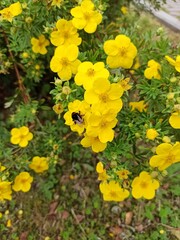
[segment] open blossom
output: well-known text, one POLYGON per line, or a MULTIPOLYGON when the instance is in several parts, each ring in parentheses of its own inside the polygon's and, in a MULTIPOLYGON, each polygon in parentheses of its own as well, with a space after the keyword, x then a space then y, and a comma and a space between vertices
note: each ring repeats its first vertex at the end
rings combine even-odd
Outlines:
POLYGON ((97 25, 101 23, 102 19, 102 16, 98 11, 94 10, 94 5, 92 1, 90 0, 83 0, 81 4, 81 5, 71 9, 71 14, 73 17, 72 22, 74 26, 78 29, 84 29, 85 32, 89 33, 93 33, 96 31, 97 27, 97 25))
POLYGON ((126 189, 121 188, 118 182, 113 181, 109 181, 109 182, 104 181, 100 183, 100 190, 103 195, 104 202, 105 201, 122 201, 128 197, 129 195, 129 191, 126 189))
POLYGON ((77 74, 76 74, 74 79, 76 84, 79 85, 83 85, 84 89, 88 90, 89 89, 93 87, 93 82, 94 84, 95 79, 100 78, 108 78, 109 76, 109 72, 105 67, 103 62, 98 62, 94 64, 88 61, 81 63, 78 68, 77 74))
POLYGON ((77 34, 77 29, 73 26, 72 21, 68 21, 64 19, 59 19, 56 24, 56 29, 58 30, 53 31, 50 36, 50 40, 52 44, 56 46, 65 45, 67 46, 71 44, 75 44, 77 46, 81 44, 82 39, 80 38, 78 32, 77 34))
POLYGON ((149 163, 151 167, 158 167, 159 170, 162 171, 164 170, 173 164, 180 161, 180 144, 179 142, 173 145, 172 145, 169 143, 163 143, 159 145, 156 149, 156 153, 157 155, 152 156, 149 163))
POLYGON ((55 50, 54 56, 52 58, 50 62, 50 67, 53 72, 57 72, 58 76, 63 80, 70 80, 73 74, 76 74, 77 72, 78 67, 81 62, 77 59, 79 52, 78 48, 76 45, 72 44, 68 46, 66 46, 62 45, 57 47, 55 50))
POLYGON ((177 112, 172 113, 169 119, 169 122, 172 128, 173 127, 175 129, 180 129, 180 112, 177 111, 177 112))
POLYGON ((122 101, 120 98, 124 92, 123 89, 120 84, 116 83, 114 83, 110 84, 109 80, 105 78, 99 78, 94 81, 93 86, 91 89, 86 90, 84 97, 85 101, 89 103, 90 104, 95 104, 102 105, 98 107, 102 107, 105 109, 116 109, 117 112, 121 110, 122 106, 122 101))
POLYGON ((86 128, 86 132, 88 136, 94 137, 98 137, 99 139, 102 143, 107 143, 109 140, 110 142, 113 140, 114 136, 114 132, 113 128, 116 126, 118 119, 113 116, 114 115, 110 116, 107 111, 107 114, 100 114, 102 113, 95 114, 91 114, 91 115, 88 119, 88 124, 86 128))
POLYGON ((148 79, 156 78, 157 79, 161 79, 161 74, 160 76, 161 69, 161 65, 159 63, 152 59, 153 60, 149 60, 148 63, 148 68, 146 68, 144 72, 144 76, 148 79))
POLYGON ((48 42, 50 41, 46 39, 44 35, 41 34, 38 38, 31 38, 32 50, 35 53, 39 53, 43 55, 47 53, 47 51, 46 47, 51 43, 48 42))
POLYGON ((25 126, 18 128, 13 128, 11 131, 11 138, 10 140, 12 144, 17 144, 21 147, 25 147, 27 146, 29 141, 32 140, 33 136, 33 135, 30 131, 29 133, 29 128, 25 126))
POLYGON ((22 13, 22 10, 20 2, 19 1, 17 2, 12 4, 8 7, 1 10, 0 11, 0 19, 2 18, 4 20, 8 20, 6 21, 12 22, 13 18, 16 16, 17 16, 22 13))
POLYGON ((139 176, 134 178, 133 182, 132 183, 132 194, 134 198, 138 199, 142 197, 144 197, 146 199, 151 199, 155 197, 155 190, 159 188, 159 182, 151 177, 151 176, 148 172, 142 171, 139 176))
POLYGON ((7 200, 11 200, 12 198, 11 194, 12 194, 11 186, 11 182, 5 181, 1 181, 0 179, 0 201, 7 200))
POLYGON ((79 133, 80 135, 83 132, 86 126, 87 122, 87 117, 89 116, 90 112, 90 105, 84 101, 76 100, 74 101, 69 103, 68 106, 68 111, 64 114, 65 124, 70 126, 71 130, 79 133), (82 119, 82 121, 78 123, 73 119, 73 113, 75 113, 79 115, 82 119))
POLYGON ((16 177, 14 181, 13 190, 17 192, 18 191, 28 192, 30 190, 32 181, 33 181, 33 176, 32 178, 28 172, 22 172, 17 176, 16 177))
POLYGON ((137 54, 137 50, 134 44, 132 43, 130 38, 125 35, 119 35, 114 39, 116 40, 107 40, 104 44, 104 50, 105 52, 108 56, 106 60, 106 61, 110 68, 117 68, 121 67, 127 69, 131 68, 133 64, 133 62, 137 54))
POLYGON ((32 163, 29 164, 29 167, 35 171, 37 173, 41 173, 47 170, 49 167, 47 160, 47 158, 43 157, 35 156, 34 158, 33 156, 32 163))
POLYGON ((96 153, 104 151, 107 146, 107 143, 102 143, 99 138, 98 136, 92 137, 94 136, 88 136, 85 132, 84 137, 81 141, 81 145, 86 148, 91 147, 94 153, 95 151, 96 153))
POLYGON ((180 72, 180 55, 177 55, 176 58, 176 60, 175 60, 168 56, 165 56, 166 60, 173 66, 174 66, 177 72, 180 72))

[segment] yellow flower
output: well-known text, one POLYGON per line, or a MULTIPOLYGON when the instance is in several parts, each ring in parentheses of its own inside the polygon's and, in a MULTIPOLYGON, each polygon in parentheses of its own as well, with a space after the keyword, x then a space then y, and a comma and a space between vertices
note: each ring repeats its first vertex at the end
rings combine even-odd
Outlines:
POLYGON ((70 80, 72 76, 72 74, 76 74, 77 72, 78 67, 81 62, 77 59, 79 52, 78 48, 76 45, 72 44, 68 46, 61 45, 63 46, 58 46, 55 51, 54 55, 51 60, 50 63, 50 67, 53 72, 57 72, 58 76, 63 80, 70 80))
POLYGON ((9 200, 13 199, 12 198, 11 194, 12 194, 11 186, 11 182, 5 181, 1 181, 0 179, 0 201, 2 201, 6 199, 9 200))
POLYGON ((172 145, 169 143, 163 143, 159 145, 156 149, 156 153, 157 155, 152 156, 149 163, 151 167, 158 167, 159 170, 162 171, 164 170, 174 163, 179 162, 180 160, 180 144, 179 142, 173 145, 172 145))
POLYGON ((32 162, 33 163, 29 164, 29 167, 35 171, 37 173, 41 173, 47 170, 48 170, 49 166, 47 160, 47 158, 43 157, 35 156, 34 158, 33 156, 32 162))
POLYGON ((126 78, 121 80, 118 82, 120 84, 124 91, 126 91, 132 88, 133 87, 129 84, 130 78, 126 78))
POLYGON ((140 112, 146 111, 147 109, 147 104, 144 103, 144 100, 136 102, 130 102, 129 105, 132 109, 130 110, 133 111, 136 109, 140 112))
POLYGON ((88 90, 89 89, 93 87, 93 82, 94 84, 95 79, 100 78, 106 78, 106 80, 109 76, 109 72, 105 67, 103 62, 98 62, 93 65, 93 63, 87 61, 85 62, 84 62, 79 65, 77 74, 76 74, 74 79, 76 84, 80 86, 81 85, 83 85, 84 89, 88 90))
POLYGON ((125 16, 128 12, 128 8, 126 6, 122 6, 121 9, 121 11, 125 16))
POLYGON ((104 167, 102 163, 103 162, 99 162, 98 164, 97 162, 96 169, 96 170, 98 174, 98 180, 104 181, 108 179, 109 177, 106 172, 106 168, 105 170, 104 167))
POLYGON ((129 171, 125 169, 122 169, 116 172, 116 173, 119 177, 121 179, 128 179, 128 175, 131 173, 129 171))
POLYGON ((96 137, 98 137, 101 143, 107 143, 109 140, 110 142, 113 140, 114 136, 114 131, 113 129, 116 125, 118 120, 113 115, 111 116, 107 110, 106 114, 102 114, 97 112, 99 114, 96 114, 94 113, 89 116, 88 120, 88 124, 86 128, 86 130, 87 136, 96 137))
POLYGON ((13 144, 19 144, 20 147, 25 147, 27 146, 29 141, 33 139, 33 135, 30 131, 29 133, 29 128, 25 126, 18 128, 13 128, 11 131, 11 137, 10 142, 13 144))
POLYGON ((3 20, 8 20, 6 21, 12 22, 12 21, 14 17, 19 15, 20 13, 21 15, 22 10, 20 2, 19 1, 17 2, 12 4, 8 7, 1 10, 0 11, 1 16, 3 20))
POLYGON ((5 166, 1 165, 1 162, 0 165, 0 172, 2 172, 7 168, 5 166))
POLYGON ((18 191, 28 192, 30 190, 32 181, 33 181, 33 176, 32 178, 28 172, 22 172, 17 176, 16 177, 14 181, 13 190, 17 192, 18 191))
POLYGON ((84 29, 85 32, 89 33, 93 33, 96 31, 97 27, 97 25, 101 23, 102 19, 102 16, 98 11, 94 10, 94 5, 92 1, 88 0, 83 0, 81 4, 82 5, 71 9, 71 14, 74 18, 72 20, 73 25, 78 29, 84 29))
POLYGON ((8 219, 6 225, 8 227, 12 227, 12 223, 11 219, 8 219))
POLYGON ((159 135, 157 131, 155 129, 151 128, 149 129, 147 129, 146 134, 146 138, 150 139, 148 140, 153 140, 159 135))
POLYGON ((104 171, 104 167, 102 162, 98 162, 96 166, 96 169, 97 173, 102 173, 104 171))
POLYGON ((87 123, 87 117, 89 116, 90 112, 90 108, 89 104, 88 104, 84 101, 75 100, 75 101, 69 103, 68 106, 68 111, 64 114, 65 124, 70 126, 71 130, 74 131, 78 132, 80 135, 83 132, 87 123), (78 122, 73 119, 73 113, 79 114, 77 115, 83 120, 80 122, 78 122))
POLYGON ((157 79, 161 79, 161 74, 160 76, 161 69, 161 65, 159 63, 152 59, 153 60, 149 60, 148 63, 148 68, 146 68, 144 72, 144 76, 148 79, 156 78, 157 79))
POLYGON ((119 98, 121 97, 123 93, 123 89, 120 84, 116 83, 109 84, 111 83, 105 78, 99 78, 94 81, 93 86, 91 89, 86 90, 84 97, 85 101, 90 104, 97 104, 101 106, 96 108, 100 108, 101 107, 107 110, 108 109, 116 109, 117 112, 121 110, 122 106, 122 100, 119 98))
POLYGON ((175 112, 173 113, 172 113, 169 119, 169 122, 172 128, 173 127, 175 129, 180 129, 180 112, 175 112))
POLYGON ((114 39, 116 40, 107 40, 104 44, 104 50, 105 52, 108 56, 106 60, 106 61, 110 68, 117 68, 121 67, 127 69, 131 68, 131 67, 133 64, 134 58, 135 58, 137 54, 137 50, 134 44, 132 43, 130 38, 125 35, 119 35, 114 39))
POLYGON ((104 202, 105 201, 122 201, 128 197, 129 195, 129 191, 120 187, 119 183, 114 181, 110 181, 108 182, 104 181, 100 183, 100 190, 103 195, 104 202))
POLYGON ((159 188, 159 182, 151 177, 151 176, 148 172, 142 171, 139 176, 135 178, 134 179, 132 183, 132 196, 137 199, 144 197, 146 199, 151 199, 155 197, 155 190, 159 188))
POLYGON ((179 54, 176 58, 176 60, 175 60, 168 56, 165 56, 166 60, 173 66, 175 67, 176 71, 180 72, 180 56, 179 54))
POLYGON ((60 8, 60 6, 63 1, 64 0, 52 0, 52 1, 51 5, 54 6, 58 6, 56 7, 60 8))
POLYGON ((59 103, 53 106, 54 113, 55 112, 57 114, 61 114, 64 110, 64 109, 61 103, 59 103))
POLYGON ((59 19, 56 24, 56 26, 57 30, 52 32, 50 38, 52 44, 56 46, 65 45, 67 46, 71 44, 75 44, 77 46, 81 44, 82 39, 80 38, 78 32, 77 34, 77 29, 73 26, 72 21, 68 21, 64 19, 59 19))
POLYGON ((90 136, 88 136, 85 132, 84 137, 81 141, 81 145, 86 148, 87 147, 91 147, 93 151, 97 153, 100 152, 105 151, 103 150, 107 147, 107 143, 103 143, 100 141, 98 136, 94 137, 90 136))
POLYGON ((47 53, 47 51, 46 47, 49 46, 50 42, 49 44, 49 40, 46 39, 44 35, 41 34, 38 38, 31 38, 32 49, 34 53, 39 53, 43 55, 47 53))

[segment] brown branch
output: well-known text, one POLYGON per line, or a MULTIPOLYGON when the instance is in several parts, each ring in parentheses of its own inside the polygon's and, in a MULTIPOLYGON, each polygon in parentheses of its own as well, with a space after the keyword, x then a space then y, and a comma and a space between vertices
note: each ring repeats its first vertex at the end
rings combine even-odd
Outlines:
POLYGON ((19 72, 18 67, 16 63, 12 52, 9 48, 9 42, 5 32, 3 31, 2 31, 5 41, 6 44, 8 49, 9 54, 13 62, 14 68, 18 82, 19 89, 24 102, 26 104, 30 102, 30 98, 29 94, 28 94, 26 89, 24 85, 19 72))

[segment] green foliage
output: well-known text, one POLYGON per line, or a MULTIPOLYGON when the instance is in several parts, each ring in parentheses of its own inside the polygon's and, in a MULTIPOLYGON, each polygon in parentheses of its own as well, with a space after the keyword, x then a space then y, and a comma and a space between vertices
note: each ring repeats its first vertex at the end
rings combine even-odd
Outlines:
MULTIPOLYGON (((82 62, 89 61, 93 63, 103 62, 110 73, 109 83, 117 83, 125 78, 130 78, 130 89, 124 92, 122 97, 123 107, 117 116, 118 122, 114 128, 115 138, 107 144, 107 148, 101 153, 96 153, 81 146, 82 135, 72 132, 69 127, 65 124, 64 115, 68 110, 69 104, 75 100, 83 100, 85 91, 82 87, 75 84, 74 76, 68 81, 57 78, 57 74, 51 71, 50 64, 56 47, 50 43, 47 47, 47 54, 34 53, 32 49, 31 38, 37 38, 42 34, 50 40, 51 34, 56 28, 57 19, 72 19, 70 12, 73 7, 77 6, 78 1, 63 1, 61 7, 53 6, 51 0, 21 0, 22 12, 10 22, 0 19, 0 90, 0 182, 9 181, 13 185, 17 176, 22 172, 29 172, 33 179, 31 190, 26 193, 13 191, 11 201, 4 201, 0 206, 0 231, 3 239, 49 239, 78 239, 87 240, 130 239, 138 240, 149 239, 156 240, 176 239, 167 226, 176 229, 179 223, 177 212, 179 191, 178 164, 173 164, 167 171, 162 172, 149 166, 149 160, 154 154, 154 148, 163 142, 163 137, 168 136, 173 144, 180 139, 179 129, 173 129, 169 123, 169 118, 179 104, 180 80, 179 73, 163 58, 167 55, 173 58, 180 54, 180 46, 177 41, 172 43, 164 29, 149 26, 149 19, 141 19, 139 13, 142 7, 139 1, 108 1, 93 0, 95 7, 103 16, 103 20, 94 34, 88 34, 82 30, 78 32, 82 40, 79 50, 78 59, 82 62), (151 201, 135 201, 131 195, 129 200, 119 203, 107 203, 103 201, 98 188, 97 176, 95 172, 96 165, 100 160, 103 164, 108 176, 118 182, 130 192, 132 180, 143 171, 148 171, 156 176, 162 187, 158 190, 156 198, 151 201), (114 39, 118 34, 123 34, 129 37, 138 50, 139 67, 135 68, 135 62, 131 69, 122 68, 112 69, 106 64, 107 56, 103 48, 104 44, 107 40, 114 39), (23 147, 13 143, 11 129, 26 126, 33 135, 27 146, 23 147), (149 80, 143 75, 149 59, 153 59, 161 64, 162 69, 161 74, 162 81, 157 79, 149 80), (30 168, 30 164, 35 156, 45 157, 48 163, 48 170, 37 173, 30 168), (147 111, 134 111, 129 107, 130 102, 142 100, 147 104, 147 111), (122 169, 130 170, 130 175, 127 181, 119 179, 116 172, 122 169), (146 137, 146 130, 153 127, 158 133, 156 140, 151 140, 146 137), (121 6, 127 6, 129 13, 122 15, 121 6), (127 224, 127 215, 130 211, 133 215, 131 221, 127 224), (61 112, 53 107, 59 104, 61 112), (7 225, 8 220, 12 221, 12 226, 7 225), (19 214, 19 210, 23 210, 23 215, 19 214), (2 170, 2 165, 7 168, 2 170), (164 233, 159 232, 164 228, 164 233), (169 97, 171 93, 175 95, 169 97)), ((0 9, 7 7, 13 3, 9 0, 1 0, 0 9)), ((163 1, 148 0, 155 8, 159 8, 163 1)))

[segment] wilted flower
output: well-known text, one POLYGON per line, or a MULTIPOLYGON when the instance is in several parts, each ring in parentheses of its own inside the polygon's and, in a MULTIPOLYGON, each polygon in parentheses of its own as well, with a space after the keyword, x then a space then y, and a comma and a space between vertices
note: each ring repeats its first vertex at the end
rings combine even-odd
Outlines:
POLYGON ((134 111, 136 109, 140 112, 146 111, 147 109, 147 103, 146 105, 143 99, 142 101, 134 102, 130 102, 129 105, 131 107, 131 111, 134 111))
POLYGON ((116 173, 119 177, 121 179, 128 179, 128 175, 131 173, 129 171, 125 169, 122 169, 116 172, 116 173))

